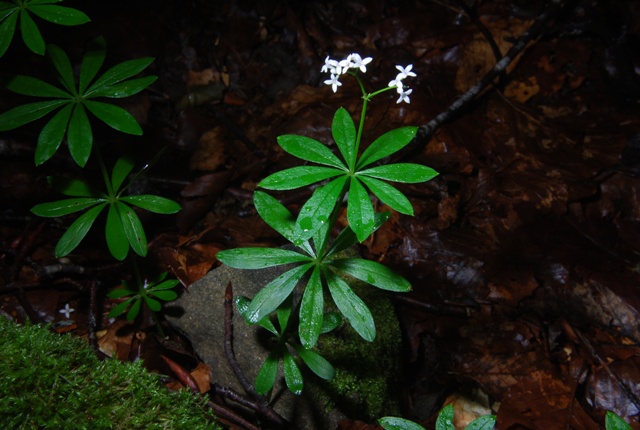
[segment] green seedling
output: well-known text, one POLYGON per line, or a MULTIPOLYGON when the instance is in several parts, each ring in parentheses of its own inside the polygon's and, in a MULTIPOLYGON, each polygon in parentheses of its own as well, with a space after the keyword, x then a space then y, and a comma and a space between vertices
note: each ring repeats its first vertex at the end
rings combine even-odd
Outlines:
POLYGON ((77 218, 70 226, 60 239, 55 249, 56 258, 67 255, 75 249, 86 235, 102 211, 108 207, 105 235, 109 251, 116 260, 123 260, 127 256, 130 247, 140 256, 147 255, 147 239, 141 222, 131 205, 156 213, 171 214, 180 211, 180 205, 169 199, 153 195, 139 195, 123 196, 124 192, 135 179, 135 177, 124 187, 123 183, 134 167, 133 159, 125 156, 118 159, 113 168, 110 179, 100 157, 98 157, 107 193, 97 191, 84 181, 76 179, 50 178, 52 187, 63 194, 74 198, 39 204, 31 209, 34 214, 45 217, 57 217, 85 210, 87 211, 77 218))
MULTIPOLYGON (((397 417, 384 417, 377 422, 386 430, 426 430, 424 427, 412 421, 397 417)), ((454 410, 453 405, 449 404, 440 411, 437 418, 435 428, 437 430, 457 430, 453 423, 454 415, 454 410)), ((496 415, 484 415, 474 420, 465 427, 465 430, 492 430, 496 422, 496 415)))
POLYGON ((39 136, 35 156, 36 165, 42 164, 54 155, 65 136, 72 157, 79 166, 84 167, 91 153, 93 142, 93 135, 87 111, 114 129, 128 134, 141 135, 143 130, 133 116, 123 108, 115 105, 94 100, 99 97, 116 98, 124 98, 140 92, 156 80, 156 76, 128 79, 142 71, 151 64, 154 58, 143 58, 126 61, 111 68, 94 80, 105 59, 106 51, 104 39, 99 37, 92 44, 82 62, 77 84, 73 71, 72 65, 66 53, 56 45, 48 45, 46 52, 57 72, 57 76, 62 88, 50 84, 34 77, 19 75, 9 78, 5 85, 8 90, 24 95, 47 98, 50 100, 30 103, 16 107, 0 115, 0 132, 13 129, 36 120, 56 110, 59 110, 44 126, 39 136))
MULTIPOLYGON (((276 313, 278 328, 267 316, 257 323, 275 336, 274 345, 259 371, 256 381, 256 391, 260 394, 264 394, 271 390, 276 380, 279 364, 282 360, 285 382, 290 391, 298 395, 302 393, 303 385, 302 375, 293 355, 292 351, 296 352, 305 364, 319 377, 326 380, 332 379, 335 373, 333 366, 319 354, 302 346, 296 341, 295 336, 291 329, 294 318, 290 318, 292 313, 292 300, 288 300, 279 307, 276 313)), ((337 313, 325 313, 320 333, 328 333, 337 327, 342 320, 337 313)), ((246 319, 251 301, 245 297, 236 297, 236 305, 241 315, 246 319)))
POLYGON ((618 415, 613 412, 608 411, 605 416, 605 426, 606 430, 632 430, 632 427, 624 420, 618 415))
POLYGON ((168 272, 164 272, 160 276, 158 280, 154 282, 150 282, 144 281, 137 290, 131 289, 126 281, 123 282, 124 287, 112 290, 107 296, 112 299, 126 299, 114 307, 108 314, 108 318, 114 318, 127 312, 126 318, 130 321, 134 320, 139 313, 143 302, 151 311, 156 312, 160 311, 162 307, 161 301, 168 302, 176 299, 179 295, 173 290, 180 282, 175 279, 166 279, 168 272))
POLYGON ((77 9, 52 4, 63 0, 13 0, 12 2, 0 1, 0 58, 4 55, 13 38, 18 22, 20 22, 20 28, 23 41, 30 50, 36 54, 43 55, 45 51, 45 43, 38 27, 33 19, 32 14, 47 21, 60 25, 71 26, 83 24, 90 21, 89 17, 77 9))
MULTIPOLYGON (((400 72, 385 88, 368 94, 356 71, 364 72, 371 58, 362 59, 358 54, 352 54, 341 62, 327 58, 323 71, 331 73, 331 79, 324 82, 336 91, 341 84, 338 79, 344 72, 356 77, 362 91, 363 103, 358 130, 346 108, 337 109, 332 121, 332 134, 342 159, 320 142, 303 136, 285 135, 278 138, 279 145, 287 152, 305 161, 320 164, 292 168, 272 174, 257 185, 262 188, 272 190, 290 190, 322 182, 295 218, 288 209, 267 193, 257 190, 254 195, 254 204, 258 213, 265 222, 298 248, 294 250, 265 248, 243 248, 221 251, 217 257, 223 264, 240 269, 257 269, 290 264, 289 269, 265 286, 247 305, 244 315, 248 323, 255 324, 265 320, 273 312, 279 312, 298 284, 305 284, 299 303, 292 308, 298 313, 296 320, 301 347, 307 350, 315 346, 325 324, 324 291, 328 290, 337 308, 360 336, 367 341, 374 341, 376 329, 372 313, 366 305, 353 291, 350 284, 356 279, 387 291, 406 292, 412 288, 408 281, 380 263, 345 255, 348 249, 367 238, 389 218, 389 212, 375 213, 368 191, 399 213, 413 215, 413 207, 405 195, 384 181, 411 183, 427 182, 438 174, 428 167, 411 163, 374 165, 405 147, 416 135, 417 127, 402 127, 388 132, 372 142, 362 154, 358 156, 368 102, 375 96, 389 90, 396 90, 399 95, 398 102, 408 102, 411 91, 403 85, 403 79, 415 75, 409 67, 396 66, 400 72), (330 237, 347 193, 347 225, 332 242, 330 237)), ((260 384, 270 386, 277 370, 278 357, 283 356, 286 377, 289 359, 284 349, 279 345, 261 369, 260 384)))

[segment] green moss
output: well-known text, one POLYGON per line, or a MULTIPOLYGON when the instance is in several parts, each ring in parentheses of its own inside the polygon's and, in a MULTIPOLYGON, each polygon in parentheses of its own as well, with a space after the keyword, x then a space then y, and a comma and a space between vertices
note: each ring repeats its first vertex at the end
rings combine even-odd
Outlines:
POLYGON ((401 373, 401 335, 398 320, 386 294, 374 287, 355 282, 352 288, 366 303, 374 316, 377 332, 376 339, 371 343, 364 340, 347 324, 328 335, 321 336, 316 349, 336 367, 336 376, 330 381, 313 382, 320 389, 314 390, 316 399, 328 409, 337 406, 351 418, 372 421, 382 416, 399 414, 399 381, 401 373))
POLYGON ((0 414, 5 428, 18 429, 52 428, 97 429, 219 429, 212 416, 206 412, 205 399, 197 397, 186 391, 172 393, 159 383, 158 375, 147 372, 140 363, 122 363, 115 360, 99 361, 83 341, 68 335, 62 336, 54 334, 43 328, 30 325, 20 327, 0 316, 0 414))

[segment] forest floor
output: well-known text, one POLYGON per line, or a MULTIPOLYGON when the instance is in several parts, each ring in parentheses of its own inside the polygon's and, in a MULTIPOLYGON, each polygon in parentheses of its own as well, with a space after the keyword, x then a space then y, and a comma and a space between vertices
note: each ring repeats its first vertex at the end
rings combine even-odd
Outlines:
MULTIPOLYGON (((150 242, 148 273, 167 271, 186 287, 217 266, 216 252, 240 246, 279 246, 283 240, 263 223, 252 207, 252 192, 261 179, 296 162, 276 145, 276 136, 291 133, 312 137, 333 147, 330 124, 338 106, 359 113, 361 92, 354 80, 345 80, 335 95, 321 70, 326 55, 340 59, 353 52, 374 58, 362 80, 370 90, 385 86, 397 73, 395 65, 413 65, 411 104, 397 103, 395 93, 385 93, 370 103, 363 143, 401 125, 423 125, 422 132, 397 159, 428 165, 441 174, 429 183, 401 186, 415 208, 415 217, 396 214, 360 247, 363 256, 388 265, 413 283, 412 293, 393 296, 403 331, 406 382, 402 402, 405 416, 430 427, 443 402, 476 396, 497 412, 498 429, 603 429, 604 413, 612 409, 640 430, 640 50, 640 5, 636 2, 596 0, 568 1, 546 18, 552 2, 423 0, 324 2, 242 1, 144 2, 66 2, 91 16, 92 26, 50 31, 49 36, 77 62, 91 37, 106 36, 108 65, 143 56, 156 57, 148 72, 159 77, 149 89, 123 104, 144 125, 143 137, 128 137, 96 125, 96 145, 134 153, 140 167, 166 146, 166 151, 135 192, 152 192, 178 201, 183 209, 175 216, 141 214, 150 242), (480 94, 455 112, 449 106, 478 83, 528 30, 543 25, 501 74, 487 81, 480 94), (444 111, 443 120, 430 129, 426 125, 444 111)), ((168 348, 146 316, 136 322, 136 336, 114 337, 118 323, 106 317, 114 303, 105 294, 131 275, 127 265, 111 259, 99 227, 68 258, 55 260, 52 250, 71 219, 41 219, 29 213, 34 204, 60 198, 46 186, 47 175, 99 176, 91 161, 85 172, 74 165, 65 148, 40 168, 33 165, 33 153, 41 122, 0 135, 0 308, 19 321, 51 322, 60 331, 72 331, 122 359, 144 358, 148 368, 172 374, 160 357, 168 348)), ((44 59, 28 57, 18 45, 3 58, 3 73, 28 74, 52 81, 44 59)), ((184 339, 172 350, 177 362, 191 371, 199 362, 184 339)), ((283 202, 295 212, 311 193, 301 191, 283 202)), ((15 95, 1 90, 0 113, 16 105, 15 95)), ((341 428, 368 428, 367 423, 343 422, 341 428)))

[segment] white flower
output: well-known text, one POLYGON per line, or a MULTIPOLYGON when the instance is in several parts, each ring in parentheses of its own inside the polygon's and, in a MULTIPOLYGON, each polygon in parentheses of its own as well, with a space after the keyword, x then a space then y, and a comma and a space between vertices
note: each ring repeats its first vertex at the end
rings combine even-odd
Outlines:
POLYGON ((65 318, 70 318, 70 314, 74 312, 75 310, 74 308, 70 308, 69 304, 67 303, 63 309, 59 310, 59 313, 64 314, 65 318))
POLYGON ((363 59, 362 59, 360 55, 356 53, 352 53, 350 57, 351 57, 351 61, 349 67, 355 69, 360 69, 361 73, 366 73, 366 65, 372 61, 372 57, 367 57, 363 59))
POLYGON ((339 69, 339 63, 335 60, 331 59, 328 55, 325 60, 325 63, 320 71, 324 73, 329 72, 332 74, 340 74, 339 69))
POLYGON ((403 79, 401 75, 399 73, 396 78, 393 80, 389 82, 388 86, 391 87, 396 87, 398 90, 399 93, 402 90, 403 86, 402 79, 403 79))
POLYGON ((410 103, 410 100, 408 96, 412 93, 412 89, 407 89, 409 90, 403 91, 405 90, 399 91, 399 97, 396 103, 399 103, 403 101, 407 103, 410 103))
POLYGON ((347 57, 339 62, 338 74, 343 74, 347 72, 351 66, 351 61, 353 54, 349 54, 347 57))
POLYGON ((331 79, 323 81, 327 85, 331 85, 332 89, 334 93, 337 92, 337 87, 342 85, 338 80, 339 75, 335 74, 331 74, 331 79))
POLYGON ((402 80, 403 79, 407 77, 416 77, 417 75, 413 72, 411 70, 413 66, 410 64, 405 68, 399 65, 396 65, 396 70, 397 68, 400 72, 397 76, 402 76, 402 80))

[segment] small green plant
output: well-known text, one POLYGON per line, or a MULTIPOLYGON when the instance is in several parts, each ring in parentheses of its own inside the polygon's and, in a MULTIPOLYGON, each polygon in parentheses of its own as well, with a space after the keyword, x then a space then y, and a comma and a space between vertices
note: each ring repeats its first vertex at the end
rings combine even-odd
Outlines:
POLYGON ((176 299, 179 295, 173 290, 180 282, 175 279, 166 279, 168 272, 163 272, 156 281, 151 282, 145 281, 140 283, 137 290, 131 289, 128 282, 123 281, 124 287, 112 290, 107 296, 112 299, 126 299, 117 305, 109 312, 108 317, 113 318, 125 313, 129 309, 126 316, 127 320, 131 321, 135 319, 139 313, 143 302, 152 312, 157 312, 161 310, 162 305, 160 301, 168 302, 176 299))
POLYGON ((74 75, 72 65, 66 53, 56 45, 48 45, 46 51, 56 70, 58 79, 62 88, 50 84, 34 77, 18 75, 9 78, 5 85, 7 89, 23 95, 48 98, 49 100, 25 104, 14 108, 0 115, 0 131, 10 130, 36 120, 59 108, 59 110, 44 126, 39 136, 35 156, 36 165, 42 164, 54 155, 65 136, 72 158, 81 168, 85 165, 91 153, 93 142, 93 135, 87 111, 114 129, 128 134, 141 135, 142 129, 133 116, 124 109, 118 106, 93 100, 98 97, 121 98, 133 95, 143 90, 156 80, 156 76, 129 79, 143 70, 152 63, 153 58, 143 58, 125 61, 111 68, 94 80, 105 59, 106 51, 104 39, 100 37, 93 41, 89 50, 83 59, 77 84, 74 75))
MULTIPOLYGON (((409 420, 397 417, 383 417, 377 422, 386 430, 426 430, 423 426, 409 420)), ((454 414, 453 404, 449 404, 440 411, 437 418, 435 428, 437 430, 457 430, 453 424, 454 414)), ((474 420, 465 427, 465 430, 492 430, 496 422, 496 416, 488 414, 480 417, 474 420)))
POLYGON ((55 249, 56 257, 65 256, 74 250, 86 235, 102 211, 108 206, 105 235, 109 251, 115 259, 122 260, 127 256, 130 247, 140 256, 147 255, 147 239, 141 222, 131 205, 160 214, 171 214, 180 211, 180 204, 166 198, 153 195, 139 195, 123 196, 124 192, 136 177, 123 187, 124 182, 133 169, 134 163, 130 157, 123 156, 116 161, 110 178, 100 156, 98 159, 107 192, 100 192, 91 187, 84 181, 76 179, 54 178, 49 179, 52 187, 61 193, 74 198, 39 204, 31 208, 34 214, 45 217, 57 217, 85 210, 87 211, 77 218, 70 226, 60 239, 55 249))
MULTIPOLYGON (((276 312, 278 328, 270 319, 264 318, 257 323, 275 336, 274 345, 257 376, 256 385, 256 391, 260 394, 265 394, 275 385, 280 359, 283 363, 283 371, 287 387, 296 394, 301 394, 303 387, 303 378, 298 366, 287 346, 291 347, 300 357, 305 364, 318 376, 326 380, 333 378, 335 371, 333 367, 329 362, 316 352, 306 349, 297 342, 295 334, 291 329, 294 325, 290 323, 293 319, 291 317, 291 302, 290 298, 284 306, 279 307, 276 312)), ((337 313, 325 313, 320 333, 330 332, 340 324, 341 319, 337 313)), ((236 304, 241 315, 246 318, 250 300, 245 297, 237 297, 236 304)))
POLYGON ((73 26, 83 24, 91 20, 82 12, 76 9, 52 4, 61 2, 63 0, 13 0, 12 2, 0 1, 0 58, 4 55, 13 38, 19 20, 22 38, 26 46, 36 54, 43 55, 45 51, 45 42, 31 14, 53 23, 68 26, 73 26))
MULTIPOLYGON (((275 173, 260 182, 257 186, 271 190, 291 190, 331 179, 328 183, 319 186, 295 218, 288 209, 267 193, 257 190, 254 195, 254 204, 258 213, 267 224, 296 246, 298 250, 263 248, 243 248, 221 251, 217 258, 224 264, 239 269, 258 269, 288 264, 292 267, 265 286, 246 306, 243 313, 248 323, 264 325, 272 312, 280 313, 284 305, 288 312, 296 313, 297 332, 302 348, 308 350, 314 347, 325 326, 324 291, 328 290, 337 308, 361 337, 372 342, 376 335, 374 318, 367 306, 353 291, 350 285, 354 278, 384 290, 404 293, 412 288, 408 281, 380 263, 344 255, 344 251, 367 238, 389 218, 389 212, 375 213, 368 190, 381 201, 401 213, 412 215, 414 210, 408 199, 398 190, 384 181, 411 183, 425 182, 435 177, 438 172, 428 167, 411 163, 373 165, 403 148, 415 137, 417 127, 403 127, 388 132, 372 142, 362 154, 358 156, 368 102, 375 96, 389 90, 398 90, 398 102, 408 102, 411 91, 403 85, 403 79, 415 75, 409 67, 396 66, 400 73, 383 89, 368 94, 356 71, 364 72, 371 58, 362 59, 359 54, 352 54, 340 62, 327 58, 322 71, 331 72, 331 79, 324 82, 335 91, 341 85, 338 78, 347 72, 356 78, 362 91, 363 104, 358 128, 345 108, 338 109, 333 117, 332 134, 342 159, 320 142, 303 136, 285 135, 278 138, 279 145, 287 152, 305 161, 321 165, 296 167, 275 173), (332 241, 331 234, 346 196, 348 226, 332 241), (293 306, 286 304, 294 289, 302 280, 306 285, 300 300, 293 306)), ((287 354, 280 341, 278 353, 272 353, 267 360, 264 380, 271 382, 277 369, 277 357, 285 358, 285 377, 287 354)))

